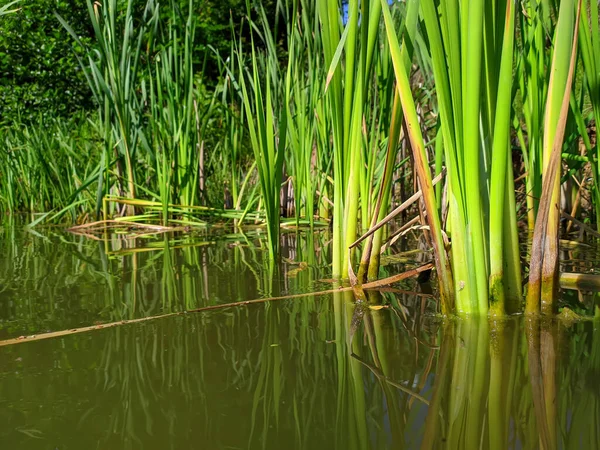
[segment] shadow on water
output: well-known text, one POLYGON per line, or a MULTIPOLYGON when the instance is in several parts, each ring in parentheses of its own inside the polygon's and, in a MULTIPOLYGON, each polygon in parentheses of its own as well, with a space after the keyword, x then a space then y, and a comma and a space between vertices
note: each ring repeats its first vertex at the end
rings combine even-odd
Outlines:
MULTIPOLYGON (((598 322, 541 322, 518 317, 496 322, 476 319, 441 321, 431 314, 436 305, 428 287, 410 281, 396 289, 368 293, 368 301, 357 305, 350 291, 171 317, 47 340, 0 347, 0 440, 2 448, 41 449, 120 448, 313 449, 470 448, 600 448, 600 331, 598 322)), ((125 247, 107 248, 59 234, 45 239, 24 237, 10 249, 6 238, 1 242, 15 264, 4 263, 0 304, 3 337, 48 328, 141 316, 257 297, 315 290, 328 270, 322 261, 326 237, 298 241, 290 234, 283 265, 269 270, 258 241, 235 236, 176 238, 168 241, 152 240, 114 256, 125 247), (156 245, 158 250, 138 251, 156 245)))

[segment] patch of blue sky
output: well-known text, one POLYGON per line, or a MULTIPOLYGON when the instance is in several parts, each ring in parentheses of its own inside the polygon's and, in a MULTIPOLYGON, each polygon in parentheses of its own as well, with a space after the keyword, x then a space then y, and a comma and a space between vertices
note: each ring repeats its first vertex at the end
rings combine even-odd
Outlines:
MULTIPOLYGON (((341 13, 342 13, 343 25, 346 25, 348 20, 349 8, 349 0, 342 0, 341 13)), ((405 0, 387 0, 389 5, 391 5, 396 1, 401 2, 405 0)))

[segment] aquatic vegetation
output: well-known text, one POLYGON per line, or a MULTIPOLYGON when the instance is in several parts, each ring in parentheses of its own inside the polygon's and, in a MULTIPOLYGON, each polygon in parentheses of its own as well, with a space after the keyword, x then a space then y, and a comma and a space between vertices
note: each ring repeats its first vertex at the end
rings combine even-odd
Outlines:
MULTIPOLYGON (((491 301, 497 313, 504 314, 505 285, 510 297, 518 299, 520 295, 520 266, 518 252, 514 252, 516 233, 516 222, 505 221, 514 205, 514 192, 511 171, 507 171, 511 93, 510 83, 500 83, 496 67, 506 75, 512 73, 512 62, 514 26, 514 8, 512 2, 506 2, 502 11, 498 5, 481 2, 458 6, 442 0, 439 15, 433 0, 422 3, 424 19, 431 50, 434 75, 437 91, 445 162, 448 169, 448 227, 452 242, 452 256, 447 256, 440 229, 440 213, 437 208, 419 125, 414 114, 407 117, 414 142, 415 160, 420 159, 419 181, 426 199, 429 226, 436 237, 435 251, 440 282, 445 293, 446 310, 452 310, 455 296, 457 310, 466 313, 487 313, 491 301), (491 41, 503 43, 497 46, 482 45, 491 41), (444 276, 441 266, 448 267, 444 276), (452 269, 448 266, 450 257, 452 261, 452 269), (492 199, 496 206, 490 209, 492 199), (466 39, 467 28, 470 38, 466 39)), ((408 83, 403 81, 403 108, 415 110, 408 83)), ((396 78, 406 80, 396 59, 396 78)), ((393 39, 391 24, 385 22, 389 37, 393 39)))
MULTIPOLYGON (((425 1, 421 5, 430 46, 439 107, 445 161, 448 168, 448 232, 452 240, 453 285, 448 275, 446 250, 442 243, 431 178, 429 170, 420 170, 419 177, 426 201, 429 225, 434 235, 434 249, 442 295, 440 300, 447 303, 445 310, 453 309, 452 292, 456 297, 456 307, 459 312, 500 315, 520 310, 521 276, 511 156, 509 152, 511 111, 513 89, 508 81, 512 79, 515 25, 515 7, 512 1, 497 4, 482 2, 457 5, 441 0, 437 6, 434 1, 425 1)), ((577 26, 575 19, 575 2, 561 2, 555 41, 544 123, 543 159, 545 164, 544 180, 550 190, 543 201, 545 210, 551 214, 537 216, 532 256, 528 295, 531 299, 539 288, 537 271, 544 265, 543 286, 545 300, 550 305, 542 312, 549 315, 556 308, 555 295, 550 295, 558 285, 559 163, 575 62, 577 26), (548 164, 553 148, 554 166, 548 164), (546 253, 538 253, 540 246, 545 246, 546 253)), ((403 92, 403 108, 412 112, 408 118, 417 167, 427 167, 427 160, 409 84, 397 55, 394 61, 396 76, 403 92)), ((546 49, 539 41, 531 41, 532 51, 543 54, 546 49)), ((395 40, 393 25, 387 19, 386 28, 390 42, 395 40)), ((530 10, 533 17, 548 12, 541 8, 530 10)), ((537 160, 533 149, 529 156, 533 165, 537 160)), ((534 313, 535 309, 528 307, 527 311, 534 313)))
POLYGON ((238 66, 240 76, 238 80, 240 87, 252 147, 257 167, 261 188, 263 207, 265 208, 270 255, 273 260, 277 257, 279 244, 280 214, 281 199, 280 195, 284 157, 287 141, 287 128, 288 112, 284 102, 289 98, 291 61, 294 55, 290 55, 287 70, 283 66, 280 70, 273 38, 263 9, 261 9, 263 28, 262 36, 267 49, 266 53, 257 54, 253 37, 251 58, 252 64, 250 88, 248 88, 244 71, 244 58, 241 48, 241 41, 237 50, 238 66))
MULTIPOLYGON (((598 25, 598 3, 591 1, 583 1, 581 9, 581 19, 579 29, 579 37, 578 41, 582 64, 585 75, 585 85, 587 89, 589 101, 591 102, 595 125, 600 121, 600 102, 599 98, 600 88, 600 73, 598 69, 600 62, 600 31, 598 25)), ((592 169, 593 183, 592 189, 593 203, 596 210, 596 217, 600 217, 600 188, 598 182, 600 175, 598 171, 598 146, 597 139, 594 147, 591 146, 591 142, 587 138, 587 132, 582 132, 582 137, 586 146, 587 154, 587 160, 590 164, 592 169)), ((600 221, 597 220, 597 229, 600 230, 600 221)))
POLYGON ((84 47, 66 21, 61 22, 72 37, 98 108, 95 114, 0 129, 0 207, 10 213, 0 230, 0 405, 2 441, 20 448, 41 444, 114 448, 189 447, 200 438, 214 448, 544 448, 598 447, 600 399, 595 381, 600 372, 600 301, 597 251, 599 203, 597 145, 599 38, 598 5, 592 0, 423 0, 275 1, 275 7, 248 0, 245 21, 235 30, 228 55, 206 45, 218 67, 206 67, 207 56, 194 51, 200 21, 195 0, 142 1, 143 13, 129 0, 86 1, 95 41, 84 47), (69 232, 35 226, 61 221, 74 223, 69 232), (14 226, 20 212, 27 212, 28 228, 14 226), (534 230, 531 250, 519 229, 534 230), (571 291, 557 295, 558 286, 571 291))
POLYGON ((194 51, 198 24, 195 1, 147 2, 141 11, 129 0, 95 3, 87 2, 94 43, 84 45, 69 24, 58 18, 72 37, 98 107, 97 115, 7 129, 0 154, 0 203, 10 211, 36 212, 31 224, 61 221, 121 220, 195 228, 215 223, 266 229, 270 258, 276 266, 283 229, 331 225, 330 261, 333 278, 358 284, 372 282, 382 276, 381 259, 404 236, 422 234, 432 251, 442 314, 503 315, 523 311, 523 279, 529 277, 527 313, 554 314, 557 304, 552 295, 558 287, 559 235, 592 234, 600 203, 594 120, 597 115, 597 6, 587 1, 477 1, 464 4, 451 0, 411 0, 391 4, 381 0, 337 2, 297 0, 279 1, 273 11, 259 2, 247 2, 245 21, 234 30, 229 55, 210 49, 218 67, 209 70, 194 51), (521 259, 519 229, 523 218, 536 234, 531 254, 521 259), (543 187, 549 175, 553 184, 543 187))
MULTIPOLYGON (((391 81, 390 48, 379 32, 380 26, 381 6, 376 2, 349 2, 348 19, 344 31, 340 30, 339 15, 336 5, 330 2, 317 2, 321 27, 325 67, 329 67, 326 88, 327 102, 325 112, 331 124, 331 137, 333 157, 333 276, 347 278, 349 273, 349 265, 354 263, 353 254, 355 250, 352 245, 358 236, 359 221, 364 231, 387 215, 389 210, 394 169, 397 163, 398 145, 402 120, 396 97, 394 85, 391 81)), ((416 32, 418 9, 416 4, 410 2, 397 9, 396 22, 402 23, 401 40, 405 40, 403 55, 403 63, 410 67, 416 32)), ((359 272, 361 280, 378 277, 381 231, 368 239, 363 255, 359 272)))
POLYGON ((560 210, 559 206, 560 184, 560 158, 568 112, 571 86, 576 59, 578 27, 580 17, 581 1, 578 2, 577 17, 574 21, 574 10, 572 2, 565 1, 561 5, 555 37, 556 41, 552 65, 552 73, 549 83, 545 120, 544 147, 544 169, 542 194, 533 237, 526 311, 530 313, 536 313, 541 310, 544 315, 550 315, 557 311, 556 301, 558 286, 558 255, 560 210), (570 55, 570 65, 564 66, 564 60, 570 55))
POLYGON ((25 210, 31 213, 39 213, 46 217, 50 215, 66 216, 73 220, 93 210, 96 203, 95 192, 91 188, 98 178, 98 167, 99 159, 95 157, 96 143, 102 133, 97 123, 87 122, 79 116, 74 116, 70 121, 57 120, 33 125, 17 124, 3 134, 1 144, 4 150, 0 152, 0 204, 3 210, 13 214, 25 210))

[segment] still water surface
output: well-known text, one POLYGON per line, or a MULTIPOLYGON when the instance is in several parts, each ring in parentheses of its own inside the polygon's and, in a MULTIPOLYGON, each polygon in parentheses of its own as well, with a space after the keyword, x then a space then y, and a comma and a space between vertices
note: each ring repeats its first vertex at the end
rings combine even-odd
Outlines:
MULTIPOLYGON (((141 236, 133 240, 121 235, 98 241, 57 231, 37 235, 7 226, 0 237, 0 340, 173 313, 166 317, 16 345, 0 345, 0 444, 2 449, 250 449, 553 448, 600 449, 600 332, 598 322, 567 323, 555 321, 544 323, 515 318, 500 322, 481 320, 440 321, 436 316, 432 288, 412 280, 384 292, 370 293, 368 305, 355 305, 351 292, 320 295, 186 314, 182 312, 202 307, 252 299, 329 289, 327 235, 283 236, 283 262, 271 268, 260 239, 241 235, 141 236)), ((422 263, 428 256, 409 252, 398 255, 383 271, 422 263)))

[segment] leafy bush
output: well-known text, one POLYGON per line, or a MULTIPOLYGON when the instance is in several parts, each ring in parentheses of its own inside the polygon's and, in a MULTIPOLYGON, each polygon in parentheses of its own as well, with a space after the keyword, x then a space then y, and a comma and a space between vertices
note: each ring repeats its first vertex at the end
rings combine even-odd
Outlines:
POLYGON ((88 41, 91 33, 86 5, 78 0, 34 0, 20 3, 18 12, 3 17, 0 21, 0 123, 10 123, 20 118, 29 122, 35 117, 66 116, 77 110, 93 106, 89 88, 74 51, 72 42, 54 14, 58 13, 71 23, 84 42, 88 41))

